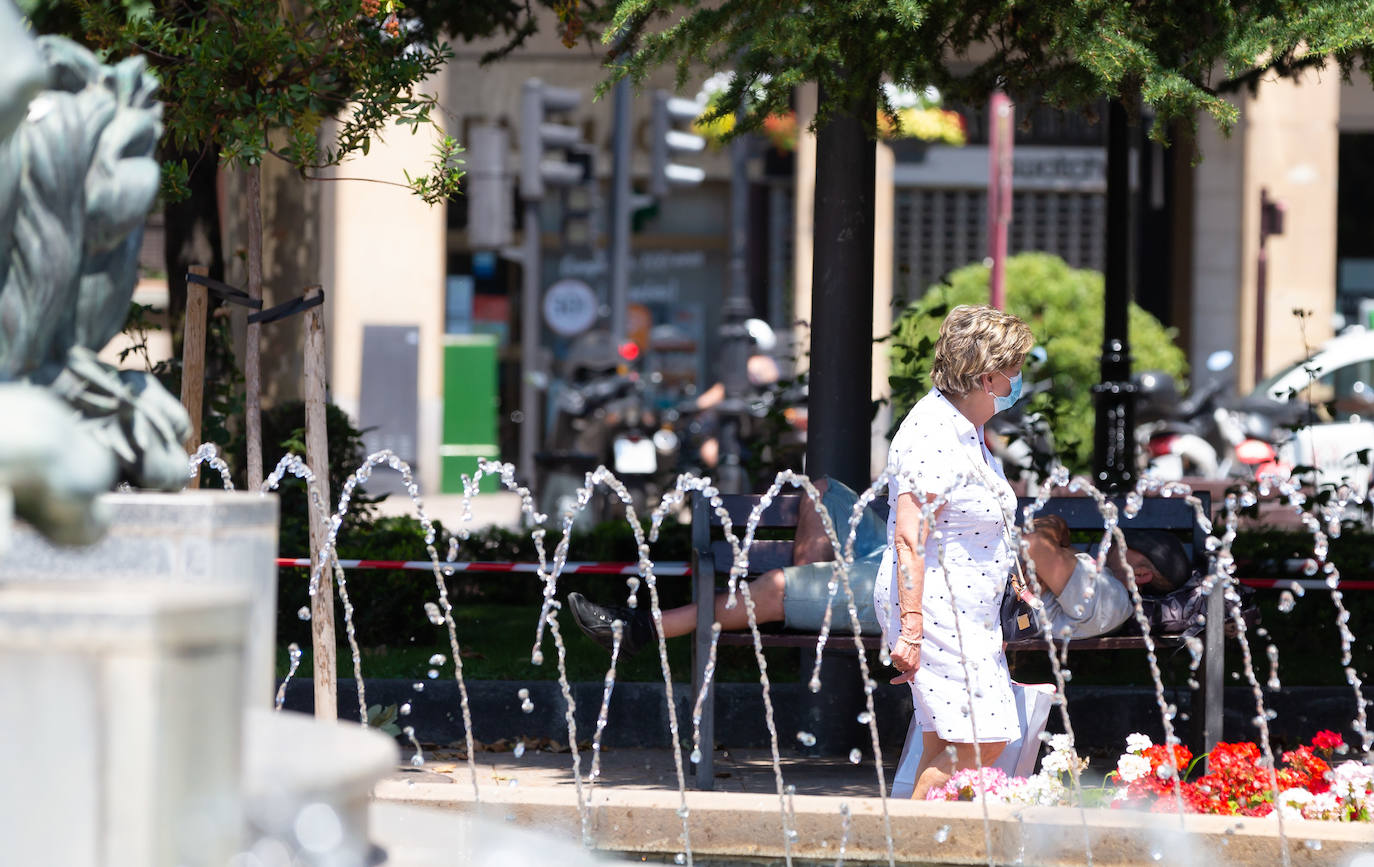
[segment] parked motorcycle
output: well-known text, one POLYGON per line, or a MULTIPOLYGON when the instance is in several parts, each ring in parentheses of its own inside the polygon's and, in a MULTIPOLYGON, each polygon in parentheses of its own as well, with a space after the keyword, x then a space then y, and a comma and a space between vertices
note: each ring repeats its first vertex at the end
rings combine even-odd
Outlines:
MULTIPOLYGON (((608 333, 599 331, 583 335, 570 351, 564 380, 556 388, 552 398, 554 414, 549 449, 536 456, 541 469, 540 510, 557 517, 575 504, 578 489, 584 484, 586 474, 602 464, 612 470, 630 493, 636 512, 641 513, 661 495, 660 462, 665 456, 671 459, 677 447, 676 437, 659 426, 648 395, 648 384, 638 368, 639 348, 631 342, 617 347, 608 333)), ((624 513, 624 504, 615 493, 599 488, 574 522, 579 530, 624 513)))
POLYGON ((1137 439, 1142 466, 1162 481, 1176 481, 1185 477, 1255 479, 1257 474, 1277 467, 1276 445, 1291 422, 1292 409, 1272 402, 1261 402, 1229 396, 1230 378, 1222 375, 1235 361, 1232 353, 1223 349, 1210 355, 1205 363, 1210 376, 1185 399, 1180 399, 1172 377, 1160 371, 1145 371, 1135 377, 1137 389, 1137 439))

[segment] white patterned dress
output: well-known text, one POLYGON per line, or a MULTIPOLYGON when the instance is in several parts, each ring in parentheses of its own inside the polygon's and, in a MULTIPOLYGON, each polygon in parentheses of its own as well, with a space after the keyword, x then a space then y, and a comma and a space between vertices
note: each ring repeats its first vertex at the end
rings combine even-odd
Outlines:
POLYGON ((1020 737, 1000 623, 1000 604, 1013 563, 1006 537, 1004 515, 1014 515, 1017 500, 997 460, 985 448, 982 428, 974 425, 937 390, 932 390, 907 415, 890 445, 889 466, 899 477, 890 485, 887 547, 874 590, 875 609, 889 649, 894 649, 900 630, 897 569, 893 539, 898 496, 903 493, 944 495, 926 543, 922 605, 924 628, 920 666, 911 684, 916 720, 923 731, 934 731, 947 742, 1006 742, 1020 737), (938 549, 943 544, 943 569, 938 549))

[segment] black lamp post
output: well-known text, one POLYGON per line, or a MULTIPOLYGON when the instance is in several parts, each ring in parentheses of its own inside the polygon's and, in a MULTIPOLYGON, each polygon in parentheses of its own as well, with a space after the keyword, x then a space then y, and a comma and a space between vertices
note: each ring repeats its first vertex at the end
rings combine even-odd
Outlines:
POLYGON ((1108 115, 1105 292, 1103 340, 1099 383, 1092 388, 1097 401, 1094 447, 1094 483, 1103 490, 1122 491, 1133 486, 1136 478, 1136 452, 1134 434, 1135 387, 1132 383, 1128 317, 1135 282, 1136 177, 1133 165, 1134 142, 1125 105, 1120 101, 1112 101, 1108 115))

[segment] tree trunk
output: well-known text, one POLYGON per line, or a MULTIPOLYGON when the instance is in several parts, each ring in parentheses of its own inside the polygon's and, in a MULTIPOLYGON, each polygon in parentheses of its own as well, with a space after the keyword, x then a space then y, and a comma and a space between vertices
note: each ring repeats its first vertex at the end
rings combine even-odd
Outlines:
MULTIPOLYGON (((164 255, 168 287, 168 322, 173 334, 173 356, 182 355, 183 324, 187 293, 185 275, 191 265, 206 266, 208 276, 223 281, 224 273, 218 195, 218 163, 213 147, 207 146, 203 152, 174 152, 167 155, 168 160, 186 159, 189 169, 188 185, 191 196, 181 201, 164 206, 164 255)), ((217 307, 218 303, 210 303, 210 309, 217 307)))
MULTIPOLYGON (((245 399, 246 479, 249 490, 256 491, 260 488, 264 477, 261 437, 261 390, 260 323, 249 322, 246 331, 244 366, 245 378, 245 399)), ((263 267, 261 193, 261 164, 246 165, 248 212, 247 216, 248 280, 247 292, 253 300, 261 300, 263 296, 263 267)))
MULTIPOLYGON (((860 103, 835 112, 817 134, 809 398, 809 415, 806 469, 811 478, 830 476, 859 491, 870 485, 870 443, 874 245, 875 144, 866 129, 876 115, 875 85, 860 103)), ((823 106, 826 98, 822 90, 820 101, 823 106)))

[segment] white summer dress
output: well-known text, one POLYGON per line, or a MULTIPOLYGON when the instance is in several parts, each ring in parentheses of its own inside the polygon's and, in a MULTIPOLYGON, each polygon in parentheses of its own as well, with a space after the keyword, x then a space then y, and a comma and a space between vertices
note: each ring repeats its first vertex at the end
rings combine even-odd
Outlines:
POLYGON ((998 610, 1013 562, 1006 539, 1004 515, 1014 515, 1017 500, 997 460, 985 449, 982 427, 976 427, 937 390, 932 390, 907 414, 891 444, 888 467, 899 476, 890 486, 887 547, 874 590, 874 607, 889 650, 895 648, 900 626, 893 538, 898 495, 911 492, 946 496, 926 541, 923 596, 924 632, 920 666, 912 685, 915 720, 923 731, 934 731, 947 742, 1005 742, 1021 737, 1004 650, 998 610), (960 477, 981 480, 955 486, 960 477), (944 544, 943 569, 937 547, 944 544))

